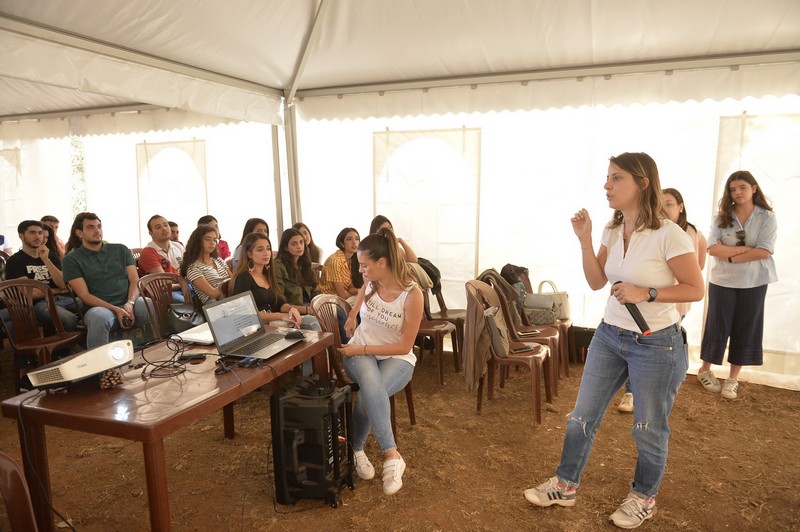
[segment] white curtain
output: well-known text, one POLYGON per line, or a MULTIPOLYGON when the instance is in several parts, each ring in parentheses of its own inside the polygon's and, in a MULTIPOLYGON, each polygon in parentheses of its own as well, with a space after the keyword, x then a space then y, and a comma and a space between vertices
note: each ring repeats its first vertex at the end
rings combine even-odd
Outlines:
POLYGON ((0 192, 2 196, 0 203, 0 232, 13 243, 15 249, 21 245, 17 233, 17 224, 26 219, 38 220, 44 215, 53 215, 63 222, 72 218, 71 203, 72 167, 69 144, 69 123, 63 120, 0 122, 0 192))
POLYGON ((272 228, 276 226, 271 127, 266 124, 246 122, 237 123, 181 111, 161 111, 94 115, 81 119, 80 128, 83 142, 89 210, 97 213, 103 221, 105 240, 124 243, 131 247, 142 247, 150 241, 145 222, 157 212, 180 225, 182 242, 186 242, 201 216, 211 213, 219 222, 221 233, 232 249, 238 244, 245 221, 252 217, 263 217, 272 228))
MULTIPOLYGON (((584 281, 578 244, 568 219, 580 206, 588 209, 594 221, 594 243, 597 248, 602 228, 611 216, 603 189, 609 156, 626 151, 647 151, 658 163, 663 186, 678 188, 685 198, 689 220, 706 233, 714 213, 718 152, 722 152, 720 130, 721 117, 800 113, 800 96, 697 102, 582 106, 529 111, 457 113, 443 115, 389 114, 399 109, 375 107, 370 114, 384 118, 354 118, 320 119, 302 103, 298 105, 298 153, 304 220, 327 255, 334 251, 334 238, 341 227, 352 226, 365 234, 373 214, 373 141, 375 133, 404 130, 480 129, 480 173, 477 271, 510 263, 529 267, 533 283, 552 278, 561 290, 569 291, 575 325, 596 326, 602 315, 608 291, 591 292, 584 281)), ((695 304, 686 321, 691 349, 695 352, 702 336, 703 303, 695 304)), ((787 365, 786 373, 770 372, 771 383, 800 388, 800 373, 795 365, 787 365)), ((781 209, 779 252, 787 247, 783 240, 792 236, 785 232, 785 209, 781 209)), ((445 276, 462 269, 463 265, 440 261, 437 265, 445 276)), ((413 217, 435 226, 430 210, 414 209, 413 217)), ((437 248, 413 246, 419 256, 437 256, 437 248)), ((459 298, 448 302, 451 307, 464 307, 463 279, 459 298)), ((786 191, 787 201, 800 201, 797 191, 786 191)), ((792 306, 787 319, 800 320, 800 314, 792 306)), ((796 347, 789 360, 798 360, 796 347)))

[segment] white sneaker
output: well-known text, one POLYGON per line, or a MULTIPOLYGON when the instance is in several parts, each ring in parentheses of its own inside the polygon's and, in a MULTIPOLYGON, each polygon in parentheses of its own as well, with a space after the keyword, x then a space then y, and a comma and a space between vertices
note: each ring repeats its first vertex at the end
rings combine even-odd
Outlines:
POLYGON ((636 528, 646 520, 655 516, 657 512, 655 498, 645 499, 640 497, 630 492, 621 505, 609 518, 617 527, 627 529, 636 528))
POLYGON ((632 393, 625 393, 622 398, 618 406, 618 411, 623 412, 629 413, 634 411, 633 398, 632 393))
POLYGON ((360 451, 354 451, 355 470, 360 479, 369 480, 375 477, 375 472, 376 471, 363 450, 360 451))
POLYGON ((721 393, 721 397, 728 399, 736 399, 738 395, 738 389, 739 385, 737 379, 727 378, 722 388, 721 393))
POLYGON ((702 384, 705 389, 713 393, 720 393, 722 386, 714 375, 711 370, 706 370, 708 371, 698 373, 697 376, 698 381, 702 384))
POLYGON ((405 470, 406 465, 402 457, 391 459, 384 461, 382 477, 383 483, 383 490, 386 495, 392 495, 399 491, 403 485, 402 476, 405 470))

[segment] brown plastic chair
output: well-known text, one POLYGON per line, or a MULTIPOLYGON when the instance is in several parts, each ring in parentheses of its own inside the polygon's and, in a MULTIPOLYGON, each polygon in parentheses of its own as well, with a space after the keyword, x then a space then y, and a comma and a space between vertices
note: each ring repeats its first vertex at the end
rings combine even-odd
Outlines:
POLYGON ((13 338, 6 329, 5 322, 0 320, 14 351, 15 393, 20 393, 19 379, 22 375, 20 360, 23 355, 31 355, 35 357, 37 366, 51 362, 52 352, 79 342, 83 336, 83 332, 66 332, 59 320, 52 291, 46 283, 24 278, 0 282, 0 299, 5 304, 10 316, 14 332, 13 338), (42 292, 48 303, 51 319, 55 333, 46 336, 36 318, 34 310, 34 291, 42 292))
MULTIPOLYGON (((354 394, 358 391, 358 384, 351 380, 344 369, 343 356, 339 353, 338 348, 342 344, 337 313, 337 307, 341 308, 347 316, 351 310, 350 305, 339 296, 327 294, 321 294, 314 297, 311 302, 311 306, 320 324, 323 331, 334 334, 334 343, 328 350, 329 363, 334 373, 332 377, 336 380, 338 385, 350 385, 354 394)), ((410 423, 413 427, 416 423, 415 413, 413 404, 412 379, 404 389, 409 413, 410 423)), ((392 428, 396 440, 397 438, 395 404, 395 397, 391 395, 390 400, 391 420, 392 428)))
MULTIPOLYGON (((553 323, 544 325, 558 328, 559 332, 559 359, 561 363, 561 367, 566 377, 569 377, 569 372, 570 354, 568 337, 572 322, 570 318, 558 319, 553 323)), ((519 275, 527 294, 533 294, 532 285, 528 273, 522 272, 519 275)), ((533 325, 527 321, 527 316, 524 315, 520 317, 526 325, 533 325)))
MULTIPOLYGON (((444 337, 448 335, 454 336, 456 333, 456 326, 452 323, 440 320, 429 320, 423 315, 417 336, 420 341, 420 362, 424 353, 424 338, 430 338, 433 343, 433 353, 436 360, 438 375, 439 386, 444 387, 444 370, 443 366, 444 348, 444 337)), ((453 350, 454 363, 456 367, 457 372, 459 368, 458 354, 455 344, 453 350)))
MULTIPOLYGON (((558 361, 561 354, 560 347, 560 333, 558 327, 546 325, 531 325, 520 314, 517 309, 519 295, 514 290, 496 270, 490 269, 480 273, 479 280, 485 282, 494 288, 503 305, 504 313, 512 339, 516 341, 527 342, 531 341, 548 345, 552 355, 558 361), (530 334, 537 330, 536 334, 530 334)), ((560 378, 560 364, 554 365, 556 378, 560 378)))
POLYGON ((441 291, 435 294, 440 310, 437 312, 431 312, 428 291, 425 291, 425 316, 428 321, 446 321, 455 325, 455 330, 451 335, 453 350, 455 370, 458 374, 460 370, 461 360, 463 354, 464 330, 466 318, 466 309, 448 309, 441 291))
POLYGON ((130 248, 130 251, 135 261, 139 261, 138 260, 142 252, 143 248, 139 247, 140 248, 130 248))
POLYGON ((141 296, 148 298, 153 302, 146 305, 150 319, 150 323, 154 325, 155 332, 159 338, 164 338, 167 334, 166 322, 167 311, 170 304, 174 303, 173 298, 174 285, 179 285, 184 296, 184 300, 187 305, 192 305, 192 298, 187 281, 179 275, 172 273, 156 273, 146 275, 139 279, 138 285, 141 296))
MULTIPOLYGON (((499 365, 501 372, 500 388, 504 387, 503 371, 508 367, 515 366, 528 366, 530 373, 531 396, 533 408, 535 424, 541 425, 542 421, 541 415, 540 382, 544 373, 546 402, 551 403, 555 394, 556 381, 553 377, 553 366, 549 347, 533 342, 524 342, 510 341, 510 349, 530 346, 531 350, 518 353, 511 353, 506 357, 499 357, 489 341, 488 346, 491 356, 487 362, 488 389, 487 394, 488 400, 494 400, 494 385, 496 369, 499 365)), ((480 301, 482 305, 481 312, 494 306, 502 307, 494 289, 482 281, 476 280, 465 283, 468 296, 468 305, 475 301, 480 301)), ((479 381, 477 393, 477 412, 481 413, 484 381, 486 380, 482 374, 479 381)), ((487 326, 482 334, 492 335, 487 326)))
POLYGON ((39 530, 35 519, 33 507, 27 482, 21 469, 11 457, 0 451, 0 488, 12 531, 35 532, 39 530))

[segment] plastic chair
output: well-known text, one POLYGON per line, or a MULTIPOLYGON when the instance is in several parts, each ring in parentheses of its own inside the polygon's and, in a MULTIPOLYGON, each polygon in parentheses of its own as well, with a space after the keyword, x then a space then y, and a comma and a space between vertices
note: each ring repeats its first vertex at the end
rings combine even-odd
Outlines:
MULTIPOLYGON (((507 357, 498 357, 490 340, 487 344, 491 356, 487 362, 488 394, 488 400, 494 400, 494 385, 496 369, 499 365, 501 372, 500 388, 504 388, 503 372, 505 368, 513 366, 528 366, 530 374, 531 395, 535 425, 540 425, 542 421, 541 415, 540 382, 544 373, 546 402, 551 403, 555 395, 556 381, 553 377, 551 354, 549 347, 531 342, 510 341, 510 349, 525 347, 530 347, 530 350, 518 353, 509 353, 507 357)), ((475 304, 480 305, 480 313, 494 306, 502 307, 494 289, 482 281, 475 280, 466 282, 468 306, 475 304)), ((477 413, 481 412, 484 382, 486 380, 482 374, 478 382, 477 397, 477 413)), ((491 335, 489 328, 484 326, 482 334, 491 335)))
MULTIPOLYGON (((543 325, 530 325, 525 321, 517 310, 517 299, 518 295, 496 270, 490 269, 480 273, 479 280, 487 283, 495 290, 501 302, 509 331, 513 340, 523 342, 534 342, 546 344, 550 347, 551 354, 556 357, 561 357, 560 344, 560 333, 558 327, 543 325)), ((554 373, 557 378, 559 377, 560 364, 556 364, 554 373)))
POLYGON ((21 392, 19 382, 22 375, 20 360, 23 355, 35 356, 37 365, 50 363, 53 352, 79 342, 83 336, 83 332, 66 332, 59 320, 52 291, 46 283, 23 278, 0 282, 0 298, 8 310, 14 332, 13 337, 6 328, 5 323, 0 320, 14 351, 15 393, 21 392), (34 295, 36 291, 44 295, 48 303, 51 319, 55 333, 51 335, 46 335, 36 319, 34 308, 35 299, 34 295))
POLYGON ((441 291, 435 294, 440 309, 437 313, 431 311, 428 291, 425 291, 425 316, 427 320, 434 321, 446 321, 455 325, 455 330, 451 335, 453 346, 453 350, 455 369, 457 373, 460 371, 461 359, 463 355, 464 330, 466 318, 466 309, 448 309, 441 291))
MULTIPOLYGON (((444 387, 444 371, 443 367, 444 345, 444 337, 448 335, 454 336, 456 333, 456 326, 452 323, 446 321, 432 320, 426 319, 423 313, 417 337, 420 341, 420 361, 424 352, 424 338, 430 338, 433 343, 433 351, 436 361, 439 385, 440 387, 444 387)), ((453 349, 454 362, 458 371, 459 364, 456 347, 454 344, 453 349)))
POLYGON ((21 469, 9 455, 0 451, 0 487, 12 531, 35 532, 39 530, 35 518, 33 506, 27 482, 21 469))
MULTIPOLYGON (((337 313, 337 307, 343 310, 347 316, 351 310, 350 305, 343 299, 335 295, 321 294, 314 297, 311 302, 311 306, 320 324, 323 331, 334 334, 334 345, 328 349, 328 360, 338 385, 350 385, 354 394, 358 391, 358 384, 351 380, 344 369, 343 356, 339 353, 338 348, 342 344, 337 313)), ((413 404, 412 379, 404 389, 409 413, 410 423, 413 427, 416 423, 416 418, 413 404)), ((391 419, 392 429, 397 440, 395 401, 395 397, 391 395, 390 400, 391 419)))
POLYGON ((184 296, 184 300, 187 305, 192 305, 192 298, 187 281, 179 275, 172 273, 156 273, 146 275, 138 280, 139 293, 146 298, 150 298, 152 305, 146 305, 150 319, 159 338, 164 338, 166 334, 166 318, 169 305, 174 303, 173 298, 174 285, 179 285, 184 296))

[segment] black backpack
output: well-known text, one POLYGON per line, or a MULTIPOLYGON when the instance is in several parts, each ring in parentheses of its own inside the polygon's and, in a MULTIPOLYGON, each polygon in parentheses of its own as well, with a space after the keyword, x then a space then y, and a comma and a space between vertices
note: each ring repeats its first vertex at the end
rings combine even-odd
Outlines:
POLYGON ((442 289, 441 282, 441 274, 439 269, 427 259, 423 258, 418 258, 417 262, 428 275, 432 282, 431 291, 434 295, 440 293, 442 289))

